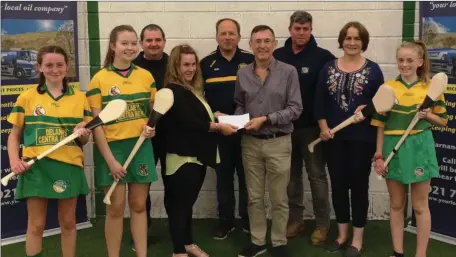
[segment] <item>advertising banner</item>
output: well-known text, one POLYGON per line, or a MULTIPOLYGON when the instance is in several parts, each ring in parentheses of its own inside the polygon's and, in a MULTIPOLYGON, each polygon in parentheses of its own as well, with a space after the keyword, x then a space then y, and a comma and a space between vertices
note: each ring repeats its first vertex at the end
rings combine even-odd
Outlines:
MULTIPOLYGON (((79 89, 77 17, 77 2, 50 2, 40 1, 18 2, 2 1, 0 6, 1 10, 1 148, 1 177, 5 176, 11 172, 7 150, 7 140, 11 130, 11 125, 6 120, 13 107, 19 94, 29 88, 37 86, 39 74, 36 64, 38 51, 42 46, 55 44, 63 47, 69 56, 69 66, 68 78, 72 87, 79 89)), ((1 233, 2 245, 24 240, 27 226, 27 209, 25 200, 15 200, 17 175, 10 180, 7 186, 1 188, 1 233)), ((60 233, 57 212, 57 201, 51 200, 48 204, 47 218, 45 235, 60 233)), ((91 226, 88 221, 86 199, 82 195, 78 200, 77 209, 77 218, 78 228, 91 226)))
MULTIPOLYGON (((449 243, 456 244, 456 223, 454 219, 456 215, 456 123, 455 119, 456 113, 456 2, 452 1, 434 2, 420 2, 419 11, 420 9, 420 38, 426 44, 431 63, 431 76, 438 72, 445 72, 449 79, 449 84, 445 94, 445 101, 449 119, 447 127, 432 127, 434 137, 438 163, 439 163, 440 177, 432 179, 429 194, 429 205, 432 218, 432 237, 449 243)), ((416 226, 416 220, 414 215, 410 226, 413 230, 416 226)))

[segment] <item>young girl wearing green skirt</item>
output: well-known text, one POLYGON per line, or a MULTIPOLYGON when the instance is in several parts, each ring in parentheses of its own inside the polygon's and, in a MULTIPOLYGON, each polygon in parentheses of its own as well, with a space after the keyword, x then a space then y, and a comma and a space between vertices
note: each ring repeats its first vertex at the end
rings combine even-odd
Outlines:
POLYGON ((46 220, 48 199, 58 199, 58 217, 61 230, 62 257, 75 257, 76 251, 76 210, 77 196, 88 194, 89 188, 84 174, 82 145, 88 142, 91 131, 82 127, 92 119, 88 102, 84 93, 69 86, 65 77, 69 66, 69 58, 65 51, 59 46, 44 46, 38 53, 37 58, 38 68, 40 72, 38 86, 27 90, 20 94, 8 118, 8 122, 12 124, 12 129, 7 142, 9 159, 12 171, 18 175, 15 199, 26 199, 28 218, 25 247, 27 257, 42 257, 42 239, 46 220), (81 135, 74 141, 56 150, 31 166, 26 163, 76 131, 81 135), (22 135, 24 139, 21 159, 19 154, 20 148, 20 142, 22 135))
POLYGON ((412 206, 416 217, 417 227, 417 243, 415 257, 425 257, 429 238, 431 221, 428 203, 428 196, 431 179, 439 176, 439 167, 437 161, 434 141, 431 129, 432 125, 437 126, 446 126, 448 119, 445 105, 444 94, 440 96, 431 108, 419 112, 420 121, 414 127, 386 168, 384 166, 384 158, 392 152, 394 147, 401 137, 416 114, 418 106, 422 103, 426 96, 430 86, 429 69, 430 65, 425 44, 419 41, 405 42, 396 50, 397 65, 400 75, 395 79, 386 82, 394 91, 398 101, 390 112, 375 114, 371 124, 378 127, 376 152, 373 159, 375 163, 375 169, 378 174, 385 177, 390 197, 390 224, 394 251, 391 257, 403 257, 404 214, 406 195, 406 186, 411 185, 412 206))
POLYGON ((119 257, 123 228, 123 223, 126 195, 126 185, 128 185, 128 198, 131 221, 131 229, 137 257, 147 257, 147 223, 146 202, 150 183, 157 180, 153 150, 150 140, 155 134, 155 128, 150 128, 146 125, 149 115, 152 110, 156 89, 153 77, 147 70, 136 66, 132 63, 138 52, 137 34, 131 25, 121 25, 114 28, 110 33, 108 49, 103 69, 97 72, 90 83, 87 95, 94 116, 98 114, 110 100, 123 99, 128 103, 127 109, 123 115, 116 120, 94 130, 94 137, 97 147, 94 148, 95 174, 95 181, 98 186, 103 187, 106 194, 113 182, 117 179, 118 183, 111 196, 111 204, 107 206, 107 212, 105 226, 105 234, 108 253, 108 257, 119 257), (126 170, 122 167, 143 131, 146 138, 126 170))

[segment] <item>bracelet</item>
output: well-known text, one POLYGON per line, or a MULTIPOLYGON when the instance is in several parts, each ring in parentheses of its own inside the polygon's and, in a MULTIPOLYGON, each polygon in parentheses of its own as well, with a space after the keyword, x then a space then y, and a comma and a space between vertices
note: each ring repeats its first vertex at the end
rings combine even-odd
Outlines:
POLYGON ((372 161, 374 161, 375 163, 375 161, 380 159, 383 160, 384 160, 384 156, 381 154, 375 154, 372 159, 372 161))

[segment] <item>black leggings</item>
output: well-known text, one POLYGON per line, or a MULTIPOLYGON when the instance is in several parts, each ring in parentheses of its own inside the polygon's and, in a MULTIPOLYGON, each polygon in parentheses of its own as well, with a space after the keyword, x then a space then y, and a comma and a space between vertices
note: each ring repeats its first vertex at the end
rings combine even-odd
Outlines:
POLYGON ((327 161, 328 169, 331 181, 332 195, 333 205, 338 223, 349 223, 350 219, 350 199, 351 201, 352 215, 352 223, 353 227, 361 228, 366 225, 367 216, 369 204, 369 178, 372 164, 371 160, 375 152, 376 148, 375 143, 371 143, 351 141, 337 140, 334 139, 329 141, 325 142, 325 154, 327 161), (351 192, 351 199, 349 195, 349 189, 351 192))
POLYGON ((169 227, 170 232, 173 245, 173 252, 176 254, 186 253, 185 245, 193 244, 192 233, 192 214, 193 206, 197 199, 199 193, 204 181, 206 172, 206 167, 193 163, 186 163, 179 168, 174 174, 167 176, 166 175, 164 204, 168 215, 169 227))

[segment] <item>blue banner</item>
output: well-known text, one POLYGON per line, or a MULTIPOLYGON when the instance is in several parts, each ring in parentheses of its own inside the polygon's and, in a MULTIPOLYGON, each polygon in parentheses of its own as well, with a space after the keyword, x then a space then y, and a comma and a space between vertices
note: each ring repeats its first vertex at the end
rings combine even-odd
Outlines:
MULTIPOLYGON (((427 47, 431 63, 431 76, 438 72, 445 72, 448 76, 449 80, 449 84, 445 94, 446 106, 449 117, 448 126, 443 128, 435 127, 432 128, 434 136, 436 150, 440 173, 440 177, 432 180, 429 193, 429 203, 432 219, 432 224, 431 231, 435 234, 437 234, 456 239, 456 223, 454 219, 456 215, 456 123, 455 119, 456 113, 456 2, 452 1, 434 2, 430 2, 420 2, 420 39, 423 40, 427 47)), ((414 215, 412 221, 412 226, 416 227, 416 221, 414 215)))
MULTIPOLYGON (((57 44, 65 49, 70 58, 68 77, 74 87, 79 87, 77 17, 77 2, 16 2, 2 1, 0 6, 1 12, 1 73, 2 77, 1 84, 2 95, 1 100, 1 177, 11 173, 7 149, 7 140, 12 126, 7 122, 7 118, 19 94, 28 88, 37 86, 39 73, 36 67, 38 50, 45 45, 57 44)), ((15 176, 10 181, 8 185, 1 188, 1 236, 2 242, 7 239, 21 237, 26 233, 27 225, 27 209, 25 200, 18 201, 14 199, 16 189, 17 177, 15 176)), ((59 227, 57 211, 57 201, 53 200, 48 203, 46 230, 51 230, 59 227)), ((77 223, 83 223, 88 222, 86 200, 82 195, 78 200, 77 207, 77 223)))

